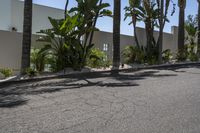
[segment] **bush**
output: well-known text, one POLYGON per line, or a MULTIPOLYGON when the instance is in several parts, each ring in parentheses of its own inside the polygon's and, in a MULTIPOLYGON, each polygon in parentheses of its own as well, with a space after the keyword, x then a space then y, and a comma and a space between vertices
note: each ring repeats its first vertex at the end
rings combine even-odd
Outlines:
POLYGON ((46 65, 47 65, 46 69, 51 72, 57 72, 58 70, 58 68, 56 62, 56 56, 55 56, 51 54, 50 54, 48 55, 47 56, 46 65))
POLYGON ((188 53, 186 49, 182 50, 179 50, 176 55, 176 59, 180 62, 181 61, 186 61, 188 56, 188 53))
POLYGON ((188 57, 189 60, 192 61, 198 61, 199 59, 198 53, 196 52, 198 52, 197 49, 197 45, 195 44, 189 44, 191 45, 187 45, 188 57))
POLYGON ((111 64, 112 63, 108 60, 107 59, 107 55, 105 54, 106 53, 98 49, 94 48, 90 51, 90 54, 88 58, 87 59, 87 66, 91 67, 92 68, 106 68, 110 66, 111 64))
POLYGON ((26 74, 30 77, 33 77, 37 75, 38 72, 34 69, 33 68, 29 68, 26 70, 26 74))
POLYGON ((105 70, 105 68, 109 68, 112 64, 113 63, 109 60, 106 60, 102 62, 102 66, 105 70))
POLYGON ((164 63, 170 62, 172 60, 173 56, 173 55, 170 49, 168 49, 162 52, 162 59, 164 63))
POLYGON ((178 51, 176 58, 178 61, 186 61, 186 59, 189 59, 191 61, 198 61, 199 59, 199 57, 196 49, 197 45, 193 44, 189 44, 191 45, 185 45, 185 46, 184 50, 180 51, 178 51))
POLYGON ((34 69, 39 72, 43 72, 45 68, 46 61, 47 59, 46 60, 47 53, 44 48, 40 49, 31 49, 31 64, 32 64, 34 69))
POLYGON ((188 58, 190 61, 199 61, 199 59, 198 54, 193 53, 189 53, 188 58))
POLYGON ((11 69, 7 68, 2 68, 4 69, 0 69, 0 73, 2 73, 5 78, 7 78, 13 75, 13 71, 11 69))
POLYGON ((134 46, 126 46, 124 50, 122 52, 122 56, 124 60, 124 62, 128 64, 133 63, 137 63, 141 64, 139 63, 144 63, 145 59, 145 54, 143 50, 134 46))

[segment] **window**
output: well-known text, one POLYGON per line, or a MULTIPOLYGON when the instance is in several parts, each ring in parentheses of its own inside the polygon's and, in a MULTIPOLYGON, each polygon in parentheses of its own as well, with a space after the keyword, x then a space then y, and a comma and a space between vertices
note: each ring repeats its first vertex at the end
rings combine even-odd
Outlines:
POLYGON ((84 40, 84 36, 81 36, 80 41, 83 45, 84 41, 83 43, 84 40))
POLYGON ((108 50, 109 46, 108 48, 109 45, 105 43, 103 45, 103 51, 108 51, 108 50))

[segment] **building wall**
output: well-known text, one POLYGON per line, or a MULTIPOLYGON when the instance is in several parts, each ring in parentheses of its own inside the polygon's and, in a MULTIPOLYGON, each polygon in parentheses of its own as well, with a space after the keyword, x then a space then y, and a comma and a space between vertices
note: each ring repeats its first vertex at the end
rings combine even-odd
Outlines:
MULTIPOLYGON (((1 31, 0 29, 0 68, 10 68, 16 70, 14 71, 19 71, 21 66, 21 62, 22 44, 22 33, 6 31, 1 31)), ((35 35, 32 35, 32 48, 37 47, 42 47, 42 44, 36 41, 37 40, 39 36, 35 35)))
POLYGON ((10 7, 11 3, 12 0, 0 0, 0 29, 3 30, 8 30, 10 25, 11 25, 11 5, 10 7))
MULTIPOLYGON (((17 30, 17 32, 22 32, 23 30, 23 24, 24 2, 17 0, 0 0, 0 30, 2 30, 11 31, 12 27, 15 27, 17 30)), ((40 31, 42 29, 46 29, 51 28, 51 27, 50 23, 48 19, 49 15, 50 17, 59 19, 64 17, 64 11, 60 9, 52 8, 50 7, 33 4, 33 15, 32 26, 33 26, 32 30, 33 34, 40 31)))
MULTIPOLYGON (((104 51, 107 53, 109 59, 112 59, 113 45, 113 37, 112 33, 106 32, 102 32, 103 31, 99 32, 95 32, 93 42, 97 48, 98 47, 101 50, 103 50, 104 44, 108 44, 109 48, 108 51, 104 51)), ((164 33, 163 36, 163 50, 170 49, 174 54, 177 50, 177 44, 178 32, 178 28, 176 27, 172 27, 172 32, 170 33, 164 33)), ((121 39, 120 43, 121 47, 121 51, 128 45, 136 45, 134 40, 135 40, 133 36, 121 35, 121 39)), ((138 38, 140 45, 145 46, 146 46, 146 36, 145 29, 143 28, 137 28, 138 38)), ((154 33, 156 40, 158 37, 159 33, 155 31, 154 33)))
MULTIPOLYGON (((0 68, 5 67, 11 68, 17 70, 21 69, 20 68, 21 61, 22 41, 23 19, 23 2, 16 0, 0 0, 0 56, 0 68), (11 27, 15 27, 17 30, 17 32, 11 32, 11 27)), ((32 43, 32 47, 42 47, 42 44, 36 42, 38 36, 34 34, 42 29, 52 28, 51 27, 48 19, 48 15, 54 18, 63 18, 63 10, 56 9, 48 7, 37 5, 33 5, 33 30, 32 43)), ((97 48, 103 50, 104 43, 108 46, 107 54, 109 59, 112 59, 113 47, 113 37, 112 33, 100 31, 95 32, 93 42, 97 48)), ((164 33, 163 50, 170 49, 174 52, 177 50, 178 27, 172 27, 172 33, 164 33)), ((125 46, 130 45, 135 45, 134 38, 133 36, 121 35, 121 52, 125 46)), ((145 46, 146 40, 145 29, 141 28, 137 28, 138 37, 140 44, 145 46)), ((158 36, 158 32, 155 32, 155 36, 158 36)))
POLYGON ((22 34, 14 32, 4 31, 0 31, 0 68, 5 68, 20 69, 21 60, 22 44, 21 46, 22 40, 22 34))
MULTIPOLYGON (((22 40, 22 33, 16 32, 4 31, 0 31, 0 68, 5 67, 6 67, 19 70, 20 68, 21 60, 22 40)), ((108 50, 104 52, 106 52, 110 60, 112 59, 113 49, 113 37, 112 33, 100 31, 94 33, 93 43, 95 44, 95 47, 101 49, 99 50, 103 50, 104 43, 108 45, 108 50)), ((171 49, 173 51, 171 52, 176 52, 177 48, 177 42, 178 28, 176 27, 172 27, 172 33, 164 33, 163 48, 163 50, 167 49, 171 49)), ((130 45, 135 45, 134 38, 135 37, 125 35, 121 35, 121 53, 125 46, 130 45)), ((139 31, 138 37, 141 44, 141 45, 145 46, 146 39, 145 34, 145 29, 140 28, 136 29, 139 31)), ((32 48, 37 47, 41 47, 44 45, 43 44, 36 41, 39 37, 38 35, 33 35, 32 38, 32 48)))

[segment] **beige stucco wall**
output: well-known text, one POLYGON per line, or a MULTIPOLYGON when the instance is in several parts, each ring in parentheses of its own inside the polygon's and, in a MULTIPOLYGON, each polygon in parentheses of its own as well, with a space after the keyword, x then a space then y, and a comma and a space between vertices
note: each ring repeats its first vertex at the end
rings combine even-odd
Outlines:
POLYGON ((1 30, 5 30, 9 29, 9 28, 11 24, 11 4, 12 0, 0 0, 0 28, 1 30))
MULTIPOLYGON (((6 67, 18 70, 20 69, 21 60, 22 42, 22 33, 17 32, 3 31, 0 30, 0 68, 5 67, 6 67)), ((112 59, 113 47, 113 37, 112 33, 100 31, 94 33, 93 43, 95 44, 95 47, 101 49, 99 50, 103 50, 103 44, 108 44, 108 49, 107 54, 109 59, 112 59)), ((163 50, 167 49, 171 49, 175 53, 177 49, 177 34, 178 30, 177 26, 172 28, 172 33, 164 33, 163 48, 163 50)), ((125 46, 130 45, 134 45, 134 38, 133 36, 121 35, 121 51, 123 50, 125 46)), ((145 30, 141 28, 138 28, 138 37, 141 44, 141 45, 145 45, 146 39, 145 34, 145 30)), ((33 34, 32 39, 32 47, 41 47, 44 45, 35 41, 37 40, 39 36, 33 34)), ((154 33, 157 34, 159 33, 154 33)))
MULTIPOLYGON (((113 58, 112 57, 113 47, 112 43, 113 45, 113 37, 112 33, 101 31, 102 32, 97 31, 99 32, 95 32, 93 40, 93 42, 95 45, 95 47, 100 48, 98 49, 103 50, 103 44, 108 44, 109 48, 108 47, 108 51, 104 51, 107 53, 109 59, 113 58)), ((134 43, 134 38, 130 36, 125 35, 121 35, 121 41, 120 39, 121 45, 121 51, 125 46, 126 45, 130 45, 134 43)))
MULTIPOLYGON (((24 7, 24 3, 23 1, 15 0, 0 0, 0 20, 1 18, 0 25, 0 30, 4 30, 11 31, 12 27, 15 27, 19 33, 23 31, 23 19, 24 7)), ((59 9, 45 6, 34 4, 33 5, 33 15, 32 24, 33 28, 32 29, 32 33, 34 34, 42 29, 52 28, 51 27, 51 25, 48 19, 48 15, 49 16, 53 18, 60 19, 64 17, 64 10, 59 9)))
MULTIPOLYGON (((16 70, 16 71, 20 69, 21 63, 22 44, 22 33, 15 32, 5 31, 0 30, 0 68, 10 68, 16 70)), ((32 47, 42 47, 42 44, 36 41, 38 38, 38 36, 34 35, 32 35, 32 47)))
MULTIPOLYGON (((23 20, 23 2, 18 0, 0 0, 0 19, 1 17, 0 26, 0 68, 3 67, 8 67, 14 69, 20 69, 21 59, 22 40, 23 20), (9 32, 11 31, 11 27, 13 27, 17 28, 17 32, 9 32)), ((33 8, 33 33, 34 34, 42 29, 52 28, 51 27, 51 26, 48 19, 47 20, 48 16, 59 19, 64 17, 64 11, 59 9, 47 7, 45 6, 35 5, 34 3, 33 8)), ((95 32, 93 42, 97 48, 103 50, 103 44, 108 44, 108 51, 106 51, 107 54, 109 59, 112 59, 113 47, 113 37, 112 33, 106 32, 100 31, 102 32, 95 32)), ((164 33, 163 48, 163 50, 167 49, 171 49, 175 53, 177 49, 178 27, 172 27, 172 32, 170 33, 164 33)), ((121 51, 123 50, 125 46, 129 45, 133 45, 135 44, 133 36, 121 35, 121 51)), ((142 28, 137 28, 138 38, 141 45, 145 45, 146 43, 145 30, 142 28)), ((33 35, 32 38, 32 47, 41 47, 42 45, 43 44, 36 43, 37 36, 33 35)), ((155 32, 155 36, 158 36, 158 32, 155 32)))
POLYGON ((22 39, 22 35, 15 32, 1 31, 0 32, 0 68, 7 68, 18 69, 20 68, 21 60, 21 53, 22 49, 21 45, 22 39))
MULTIPOLYGON (((113 37, 112 33, 106 32, 95 32, 93 42, 95 45, 97 47, 102 50, 103 50, 103 44, 109 44, 109 48, 108 51, 106 51, 107 54, 109 59, 112 59, 113 45, 113 37)), ((169 49, 173 52, 175 53, 177 50, 177 44, 178 32, 178 28, 174 26, 173 26, 171 30, 173 31, 170 33, 164 33, 163 36, 163 50, 169 49)), ((121 39, 120 43, 121 47, 121 53, 125 46, 130 45, 136 45, 135 43, 134 36, 122 35, 121 35, 120 39, 121 39)), ((146 44, 146 36, 145 29, 143 28, 137 28, 138 39, 140 44, 141 45, 145 46, 146 44)), ((154 33, 156 40, 158 37, 158 33, 156 30, 154 33)))

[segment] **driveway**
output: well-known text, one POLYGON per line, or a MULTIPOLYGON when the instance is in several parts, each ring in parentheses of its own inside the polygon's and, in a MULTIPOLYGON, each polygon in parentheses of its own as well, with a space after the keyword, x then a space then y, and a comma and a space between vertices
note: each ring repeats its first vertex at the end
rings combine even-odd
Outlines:
POLYGON ((125 72, 121 73, 117 76, 111 76, 108 74, 91 75, 89 76, 70 79, 55 79, 37 82, 27 83, 8 86, 0 89, 0 133, 200 133, 200 67, 196 66, 192 66, 187 68, 182 68, 163 70, 145 70, 134 72, 125 72))

